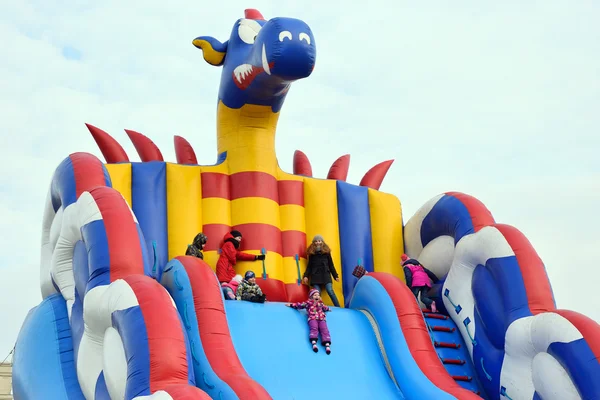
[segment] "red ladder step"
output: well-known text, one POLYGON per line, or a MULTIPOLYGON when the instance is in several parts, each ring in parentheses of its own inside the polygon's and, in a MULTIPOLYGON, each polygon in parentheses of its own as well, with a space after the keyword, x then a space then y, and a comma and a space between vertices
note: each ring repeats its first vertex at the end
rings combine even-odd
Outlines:
POLYGON ((434 331, 449 332, 453 332, 457 329, 454 327, 434 326, 432 326, 432 330, 434 331))
POLYGON ((451 342, 439 342, 435 341, 434 344, 435 347, 453 348, 457 349, 461 347, 460 346, 462 345, 451 342))
POLYGON ((467 362, 465 360, 457 359, 442 358, 443 365, 444 364, 450 364, 459 365, 463 365, 467 362))
POLYGON ((468 376, 464 376, 452 375, 452 378, 456 381, 471 381, 472 379, 472 377, 468 376))
POLYGON ((427 318, 438 319, 442 320, 446 320, 450 317, 441 314, 429 313, 425 312, 424 315, 427 318))

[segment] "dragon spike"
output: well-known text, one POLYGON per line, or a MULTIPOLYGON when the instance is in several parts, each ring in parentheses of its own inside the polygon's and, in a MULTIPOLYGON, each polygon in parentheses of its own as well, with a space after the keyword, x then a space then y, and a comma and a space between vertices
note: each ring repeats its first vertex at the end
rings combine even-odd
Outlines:
POLYGON ((340 157, 333 163, 328 172, 327 179, 332 179, 337 180, 346 181, 348 173, 350 161, 350 156, 351 155, 347 154, 340 157))
POLYGON ((107 163, 129 162, 126 152, 118 142, 106 132, 90 124, 86 123, 87 127, 98 146, 107 163))
POLYGON ((395 160, 388 160, 380 163, 371 168, 363 177, 360 183, 360 186, 367 186, 378 191, 384 178, 392 164, 395 160))
POLYGON ((174 135, 174 141, 176 157, 178 164, 190 164, 197 165, 197 158, 195 153, 190 143, 184 138, 180 136, 174 135))
POLYGON ((256 9, 245 9, 245 17, 246 19, 261 20, 265 20, 261 13, 256 9))
POLYGON ((135 148, 142 162, 157 161, 164 161, 163 157, 160 151, 156 145, 149 138, 142 134, 138 132, 131 130, 124 129, 129 137, 135 148))
POLYGON ((296 150, 294 154, 293 161, 293 173, 296 175, 303 175, 308 177, 312 177, 312 168, 307 156, 300 150, 296 150))

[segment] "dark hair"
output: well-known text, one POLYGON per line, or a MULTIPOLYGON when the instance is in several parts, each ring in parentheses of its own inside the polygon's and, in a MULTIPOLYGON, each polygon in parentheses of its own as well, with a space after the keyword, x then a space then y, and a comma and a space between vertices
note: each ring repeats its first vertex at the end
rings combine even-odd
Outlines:
MULTIPOLYGON (((314 255, 316 252, 316 246, 314 242, 310 244, 307 249, 307 254, 310 255, 314 255)), ((323 243, 321 247, 321 252, 327 254, 331 252, 331 250, 329 246, 324 242, 323 243)))

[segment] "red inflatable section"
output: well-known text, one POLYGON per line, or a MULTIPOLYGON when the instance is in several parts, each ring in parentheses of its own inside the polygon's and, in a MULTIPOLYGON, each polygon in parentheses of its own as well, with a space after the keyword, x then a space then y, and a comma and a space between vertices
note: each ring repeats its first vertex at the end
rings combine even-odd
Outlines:
POLYGON ((231 387, 234 392, 242 399, 254 399, 258 400, 271 399, 269 393, 258 383, 249 376, 241 364, 232 342, 222 298, 221 288, 210 266, 202 260, 189 256, 179 256, 175 258, 180 261, 188 274, 194 299, 194 305, 197 317, 200 337, 207 358, 217 376, 231 387))
POLYGON ((309 286, 302 284, 292 283, 286 284, 280 280, 268 278, 264 279, 258 276, 256 282, 266 296, 267 300, 273 302, 297 302, 304 301, 308 298, 309 286))
POLYGON ((388 293, 394 305, 404 335, 411 353, 420 369, 427 377, 432 382, 440 389, 462 400, 482 400, 474 393, 461 387, 448 373, 441 362, 432 344, 422 313, 409 288, 398 278, 389 274, 373 272, 368 275, 381 283, 388 293))

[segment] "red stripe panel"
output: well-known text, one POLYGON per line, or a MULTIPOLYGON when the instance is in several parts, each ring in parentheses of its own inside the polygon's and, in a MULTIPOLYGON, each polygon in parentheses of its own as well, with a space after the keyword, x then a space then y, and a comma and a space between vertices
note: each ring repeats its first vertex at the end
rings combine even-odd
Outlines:
POLYGON ((304 190, 303 181, 283 180, 278 181, 279 197, 279 205, 298 205, 304 207, 304 190))
POLYGON ((282 255, 282 237, 280 229, 270 224, 254 223, 250 223, 248 224, 244 224, 236 225, 232 228, 239 231, 243 234, 240 249, 241 251, 248 250, 259 250, 264 247, 269 252, 275 252, 282 255))
POLYGON ((177 258, 183 265, 188 275, 192 290, 201 343, 207 358, 213 370, 219 378, 228 384, 240 399, 272 399, 265 389, 248 375, 241 364, 234 347, 229 330, 220 287, 211 268, 203 261, 194 257, 178 256, 177 258))
POLYGON ((167 291, 155 280, 144 275, 130 275, 124 279, 133 290, 137 298, 144 320, 147 332, 150 361, 150 389, 152 393, 174 384, 188 384, 188 366, 185 340, 178 314, 167 291))
POLYGON ((74 171, 76 194, 77 199, 84 192, 98 186, 102 187, 106 186, 106 181, 103 169, 103 164, 98 158, 88 153, 77 153, 69 155, 74 171))
POLYGON ((463 388, 453 380, 444 367, 432 343, 420 309, 410 289, 398 278, 390 274, 374 272, 367 275, 378 281, 385 288, 393 303, 404 335, 411 353, 423 373, 439 388, 461 400, 482 399, 470 391, 463 388))
POLYGON ((242 172, 233 174, 230 176, 231 188, 231 200, 248 197, 258 197, 267 198, 279 203, 278 186, 276 178, 269 174, 263 172, 253 171, 248 172, 242 172))
POLYGON ((281 232, 283 247, 283 257, 292 257, 298 254, 302 258, 306 258, 306 251, 307 247, 306 242, 306 235, 304 232, 293 230, 289 230, 281 232))
POLYGON ((211 397, 205 392, 195 386, 179 384, 180 385, 170 385, 162 389, 169 394, 173 400, 211 400, 211 397))
POLYGON ((229 175, 221 173, 216 173, 203 172, 201 175, 202 198, 221 198, 230 200, 230 194, 229 175))
POLYGON ((525 235, 516 228, 509 225, 501 224, 492 225, 501 232, 513 251, 517 259, 523 279, 528 300, 529 308, 534 315, 555 309, 551 287, 544 265, 542 261, 525 235))
POLYGON ((555 313, 561 315, 572 323, 580 332, 597 359, 600 363, 600 324, 599 324, 590 318, 574 311, 566 310, 554 310, 555 313))
POLYGON ((93 197, 101 213, 106 232, 110 259, 110 278, 111 282, 132 274, 137 274, 144 275, 144 266, 141 246, 136 225, 128 205, 119 192, 112 188, 104 186, 95 188, 90 191, 91 196, 93 197))
POLYGON ((445 194, 456 198, 462 202, 469 212, 475 233, 484 227, 496 223, 491 213, 481 201, 472 196, 458 192, 446 192, 445 194))
POLYGON ((202 229, 204 234, 209 238, 204 248, 204 251, 214 251, 220 249, 223 243, 223 239, 226 233, 230 232, 231 228, 229 225, 223 224, 205 224, 202 229))

